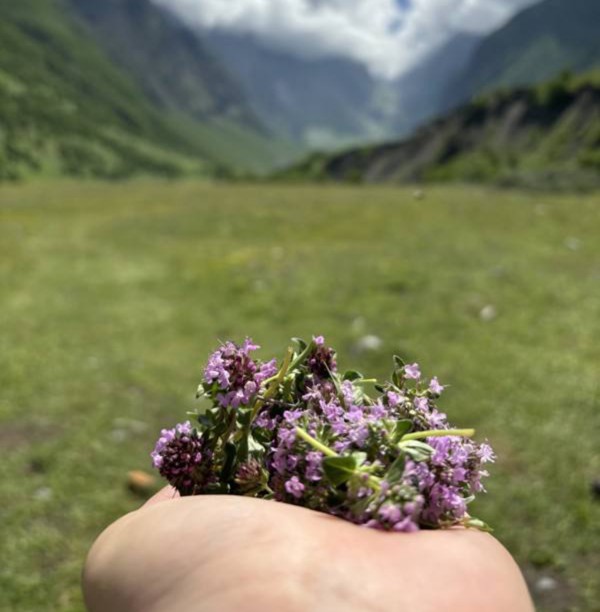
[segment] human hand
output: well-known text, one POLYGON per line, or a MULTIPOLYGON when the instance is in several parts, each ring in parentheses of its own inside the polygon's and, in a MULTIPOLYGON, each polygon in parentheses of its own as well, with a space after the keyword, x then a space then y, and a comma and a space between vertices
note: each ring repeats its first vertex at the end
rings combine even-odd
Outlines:
POLYGON ((492 612, 533 612, 533 607, 519 569, 507 551, 491 535, 471 530, 457 529, 419 532, 411 534, 374 531, 321 513, 286 504, 233 496, 202 496, 178 498, 173 489, 166 488, 140 509, 118 520, 97 539, 86 561, 83 583, 85 600, 90 612, 263 612, 329 611, 492 612))

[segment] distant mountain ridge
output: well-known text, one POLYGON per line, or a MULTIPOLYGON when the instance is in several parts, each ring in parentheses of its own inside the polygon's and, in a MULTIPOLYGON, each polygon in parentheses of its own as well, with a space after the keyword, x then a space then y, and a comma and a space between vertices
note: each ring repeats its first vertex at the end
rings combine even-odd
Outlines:
POLYGON ((447 90, 472 59, 476 50, 482 39, 479 35, 462 32, 455 35, 439 48, 435 49, 416 66, 406 74, 397 79, 394 86, 397 92, 399 102, 395 119, 395 131, 400 135, 408 135, 417 127, 448 110, 453 102, 447 97, 447 90))
POLYGON ((332 149, 358 142, 375 141, 408 133, 421 123, 445 109, 442 98, 446 89, 468 61, 479 38, 469 34, 458 34, 440 48, 436 49, 408 74, 391 81, 373 77, 363 65, 345 58, 303 58, 270 47, 250 35, 218 30, 201 31, 202 38, 215 56, 221 60, 241 84, 256 115, 276 133, 291 139, 310 149, 332 149))
POLYGON ((513 87, 533 84, 550 79, 562 71, 584 72, 600 66, 600 2, 596 0, 543 0, 517 14, 504 26, 483 39, 461 72, 448 87, 445 96, 451 106, 468 100, 478 94, 503 87, 513 87))
POLYGON ((558 187, 600 187, 600 73, 585 77, 561 77, 537 87, 517 89, 485 96, 420 129, 414 136, 404 141, 354 149, 334 155, 315 155, 282 174, 282 178, 376 183, 451 181, 495 182, 500 184, 547 188, 558 187))
POLYGON ((395 97, 388 109, 378 97, 385 85, 376 81, 362 65, 349 60, 332 58, 306 59, 269 47, 251 35, 217 30, 207 30, 200 33, 211 50, 240 82, 256 115, 276 133, 294 140, 307 148, 328 148, 359 141, 381 138, 391 124, 396 103, 395 97))

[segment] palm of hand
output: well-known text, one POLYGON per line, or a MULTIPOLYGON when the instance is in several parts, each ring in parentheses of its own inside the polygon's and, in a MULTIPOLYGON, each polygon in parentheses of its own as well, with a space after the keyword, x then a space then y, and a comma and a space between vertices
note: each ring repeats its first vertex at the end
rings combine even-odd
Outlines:
POLYGON ((529 612, 533 610, 524 582, 514 561, 496 540, 487 534, 459 529, 408 534, 384 533, 356 526, 336 518, 294 506, 253 499, 228 496, 173 499, 173 492, 166 490, 141 509, 120 519, 103 533, 90 552, 84 574, 84 594, 90 612, 191 612, 328 611, 495 612, 529 612))

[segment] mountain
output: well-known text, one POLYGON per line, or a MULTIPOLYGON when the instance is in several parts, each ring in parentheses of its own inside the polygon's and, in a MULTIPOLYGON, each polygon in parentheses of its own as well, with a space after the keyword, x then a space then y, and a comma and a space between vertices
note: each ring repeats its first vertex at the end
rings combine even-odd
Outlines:
POLYGON ((482 39, 477 35, 462 32, 456 34, 448 41, 440 47, 435 49, 411 70, 396 80, 394 87, 397 94, 397 103, 394 130, 398 135, 406 135, 427 120, 439 115, 451 107, 447 95, 447 90, 468 64, 482 39))
POLYGON ((189 138, 193 138, 204 155, 221 164, 248 170, 259 171, 288 162, 298 156, 298 149, 273 133, 266 123, 262 124, 255 115, 240 84, 223 63, 210 49, 199 33, 192 30, 167 11, 148 0, 67 0, 71 11, 79 17, 97 43, 114 63, 118 65, 170 122, 185 131, 189 138))
POLYGON ((362 65, 349 59, 301 57, 290 52, 272 47, 250 35, 216 30, 202 30, 202 38, 210 49, 238 79, 256 115, 277 133, 295 141, 310 149, 333 149, 359 142, 372 141, 408 133, 423 121, 444 109, 444 95, 449 84, 465 66, 480 38, 467 34, 458 34, 446 44, 435 50, 408 74, 391 81, 375 77, 362 65))
POLYGON ((211 50, 239 80, 256 115, 280 136, 290 138, 308 148, 329 148, 363 140, 382 138, 391 123, 396 106, 396 98, 386 104, 386 84, 374 79, 363 66, 350 60, 333 58, 302 58, 285 51, 270 47, 248 34, 221 31, 216 29, 202 31, 202 37, 211 50))
POLYGON ((126 71, 152 102, 166 112, 180 113, 199 120, 205 120, 216 117, 229 117, 254 128, 261 128, 247 105, 240 87, 194 33, 148 0, 68 0, 71 11, 80 17, 89 30, 96 42, 121 69, 126 71))
POLYGON ((52 0, 0 0, 0 178, 14 178, 38 173, 119 176, 138 170, 169 174, 176 174, 195 154, 193 146, 170 128, 127 80, 65 15, 60 5, 52 0))
POLYGON ((132 0, 93 2, 89 0, 0 0, 0 179, 26 177, 33 174, 120 177, 141 172, 173 176, 188 173, 211 174, 225 166, 256 170, 273 165, 276 160, 291 160, 290 149, 268 135, 246 105, 233 77, 204 51, 195 36, 146 0, 132 0))
POLYGON ((335 155, 316 155, 281 174, 280 178, 366 182, 477 181, 546 188, 561 187, 587 187, 600 185, 600 72, 581 77, 563 76, 537 87, 519 88, 485 96, 424 127, 408 140, 351 150, 335 155))
POLYGON ((582 72, 600 65, 600 2, 596 0, 545 0, 520 12, 503 27, 485 38, 476 49, 471 60, 447 90, 447 98, 450 104, 466 101, 476 94, 499 88, 532 84, 548 80, 564 70, 582 72))

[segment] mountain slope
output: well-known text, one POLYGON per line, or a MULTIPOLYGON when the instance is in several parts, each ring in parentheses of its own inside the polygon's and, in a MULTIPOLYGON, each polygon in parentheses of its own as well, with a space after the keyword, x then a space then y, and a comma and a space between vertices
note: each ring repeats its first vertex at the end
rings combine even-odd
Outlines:
POLYGON ((394 123, 394 131, 399 135, 406 135, 413 131, 417 126, 449 109, 449 103, 446 93, 451 84, 462 72, 471 59, 477 46, 481 42, 481 37, 467 33, 459 33, 454 36, 446 43, 436 49, 415 67, 397 80, 394 87, 397 92, 398 98, 396 116, 394 123))
POLYGON ((423 128, 413 137, 405 141, 349 151, 333 156, 316 155, 282 175, 286 178, 304 178, 375 183, 448 180, 496 182, 546 188, 600 185, 600 74, 582 78, 560 78, 535 88, 517 89, 484 97, 423 128))
POLYGON ((210 50, 200 36, 167 11, 148 0, 68 0, 69 7, 84 24, 98 44, 107 54, 138 86, 163 115, 193 139, 204 155, 222 164, 232 165, 242 169, 258 171, 288 162, 296 156, 296 149, 264 127, 253 112, 240 85, 220 60, 210 50))
POLYGON ((182 113, 201 120, 213 117, 229 116, 254 127, 259 127, 249 108, 239 87, 193 32, 147 0, 69 0, 70 7, 86 24, 96 41, 121 68, 126 70, 154 103, 166 110, 182 113))
POLYGON ((157 174, 211 173, 224 166, 256 171, 272 167, 279 161, 291 160, 290 148, 266 134, 245 104, 243 96, 231 78, 207 55, 203 57, 201 44, 166 13, 154 8, 147 0, 107 1, 93 4, 87 0, 0 0, 0 180, 35 175, 60 175, 122 177, 141 172, 157 174), (83 13, 84 7, 93 15, 104 15, 94 33, 83 13))
POLYGON ((505 86, 527 85, 550 79, 563 70, 581 72, 600 65, 600 2, 596 0, 545 0, 519 13, 503 27, 485 38, 477 48, 471 61, 460 76, 449 86, 448 95, 449 101, 455 103, 467 100, 475 94, 505 86))
POLYGON ((139 170, 157 173, 176 174, 187 168, 200 168, 203 164, 189 160, 199 154, 192 144, 165 123, 159 114, 128 81, 76 27, 66 16, 61 5, 53 0, 0 0, 0 177, 13 178, 33 173, 58 173, 105 176, 123 176, 139 170))

